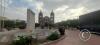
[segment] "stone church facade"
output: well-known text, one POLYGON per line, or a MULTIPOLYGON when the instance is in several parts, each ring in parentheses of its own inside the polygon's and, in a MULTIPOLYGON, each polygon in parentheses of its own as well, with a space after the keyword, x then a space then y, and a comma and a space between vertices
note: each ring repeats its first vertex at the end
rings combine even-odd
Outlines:
POLYGON ((46 16, 43 17, 43 14, 41 10, 39 13, 38 20, 39 26, 42 28, 46 27, 50 27, 53 26, 54 22, 54 14, 53 10, 50 14, 50 17, 46 16))

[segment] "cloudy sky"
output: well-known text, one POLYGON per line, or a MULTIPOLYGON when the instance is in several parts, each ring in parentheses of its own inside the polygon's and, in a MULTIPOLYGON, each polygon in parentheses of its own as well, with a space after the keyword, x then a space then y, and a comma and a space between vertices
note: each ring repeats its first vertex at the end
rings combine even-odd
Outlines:
POLYGON ((5 8, 5 12, 4 16, 8 17, 10 19, 19 19, 26 20, 26 16, 27 8, 29 8, 34 12, 36 13, 35 17, 36 19, 36 23, 38 19, 38 17, 37 19, 39 11, 42 10, 45 17, 46 16, 50 16, 50 12, 53 10, 55 14, 55 22, 58 22, 70 19, 77 19, 80 15, 94 11, 99 10, 100 8, 100 0, 3 0, 2 3, 1 5, 1 3, 1 0, 0 0, 0 10, 3 9, 4 9, 3 7, 2 9, 1 6, 2 5, 4 7, 5 7, 5 8))

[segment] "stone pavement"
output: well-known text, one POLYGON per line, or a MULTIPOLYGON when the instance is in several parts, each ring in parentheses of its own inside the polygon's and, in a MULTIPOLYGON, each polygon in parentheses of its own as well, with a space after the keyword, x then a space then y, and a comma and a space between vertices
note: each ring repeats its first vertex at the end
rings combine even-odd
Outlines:
POLYGON ((47 36, 49 35, 57 29, 50 29, 52 30, 46 29, 35 29, 35 32, 34 32, 27 30, 14 30, 2 32, 0 32, 0 45, 8 45, 8 43, 11 43, 14 38, 15 40, 17 36, 22 35, 28 35, 26 36, 31 35, 32 35, 33 39, 34 37, 38 39, 43 39, 47 36))
POLYGON ((15 40, 16 36, 21 35, 27 35, 31 34, 26 31, 28 30, 12 30, 10 31, 0 32, 0 45, 7 45, 11 43, 14 38, 15 40))
MULTIPOLYGON (((35 32, 34 32, 36 36, 37 39, 44 39, 49 35, 58 30, 56 29, 35 29, 35 32)), ((34 35, 34 37, 35 37, 35 36, 34 35)))
POLYGON ((81 32, 77 30, 78 31, 70 30, 66 30, 66 37, 63 39, 57 42, 49 44, 50 45, 100 45, 100 36, 94 35, 92 34, 91 38, 87 41, 80 40, 79 33, 81 32))

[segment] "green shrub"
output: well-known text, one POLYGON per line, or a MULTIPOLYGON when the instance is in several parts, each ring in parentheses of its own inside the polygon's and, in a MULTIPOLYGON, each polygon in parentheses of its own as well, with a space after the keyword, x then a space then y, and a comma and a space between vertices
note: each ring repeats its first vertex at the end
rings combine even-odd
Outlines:
POLYGON ((56 32, 52 33, 49 37, 48 35, 47 40, 51 40, 52 41, 58 39, 60 37, 58 33, 56 32))
POLYGON ((18 40, 14 40, 12 43, 12 45, 29 45, 30 42, 31 44, 31 38, 26 37, 22 36, 18 36, 18 40))

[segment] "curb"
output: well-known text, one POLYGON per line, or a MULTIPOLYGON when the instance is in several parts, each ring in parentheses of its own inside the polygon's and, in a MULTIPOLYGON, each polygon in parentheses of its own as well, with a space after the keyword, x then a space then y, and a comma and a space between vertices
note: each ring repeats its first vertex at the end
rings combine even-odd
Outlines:
POLYGON ((52 41, 46 42, 40 45, 47 45, 58 42, 61 40, 62 40, 67 36, 65 35, 60 38, 56 40, 52 41))

